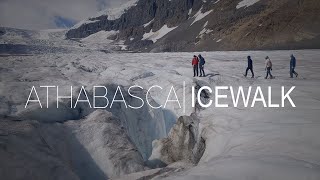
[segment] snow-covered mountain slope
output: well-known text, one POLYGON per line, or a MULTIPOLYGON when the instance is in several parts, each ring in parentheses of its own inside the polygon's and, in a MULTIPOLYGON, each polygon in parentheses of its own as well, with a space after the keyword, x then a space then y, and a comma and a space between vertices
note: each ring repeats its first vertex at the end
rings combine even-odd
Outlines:
POLYGON ((72 27, 70 28, 72 29, 76 29, 84 25, 93 23, 98 22, 100 21, 98 20, 92 20, 101 16, 106 16, 107 20, 111 20, 110 21, 118 19, 129 9, 134 6, 135 6, 138 0, 129 0, 129 1, 120 6, 120 7, 108 9, 98 12, 96 15, 89 18, 85 20, 81 21, 72 27))
MULTIPOLYGON (((42 46, 45 42, 49 48, 58 47, 58 42, 67 50, 50 52, 42 49, 36 52, 27 50, 24 54, 6 52, 0 54, 0 113, 1 117, 0 130, 0 157, 6 161, 0 161, 0 176, 6 179, 18 179, 23 176, 32 179, 97 179, 111 178, 136 179, 140 178, 195 179, 282 179, 287 180, 320 179, 319 104, 320 95, 318 90, 320 86, 319 63, 320 50, 281 51, 205 52, 201 53, 206 59, 206 78, 192 78, 191 60, 195 53, 106 53, 95 47, 87 46, 82 47, 80 42, 52 38, 42 41, 37 40, 38 35, 27 38, 32 34, 38 32, 29 32, 18 41, 16 37, 26 31, 18 31, 15 36, 3 38, 7 43, 12 38, 16 38, 10 45, 15 45, 28 40, 27 46, 42 46), (32 86, 40 87, 48 85, 59 86, 59 92, 65 95, 70 95, 70 86, 74 87, 73 94, 75 100, 82 85, 88 90, 88 95, 92 97, 93 85, 102 85, 107 87, 109 91, 108 98, 110 102, 119 84, 129 105, 140 103, 127 96, 126 89, 132 85, 139 85, 146 90, 156 84, 163 88, 160 94, 157 88, 150 92, 150 100, 156 105, 164 105, 171 87, 175 88, 178 98, 182 101, 184 92, 186 96, 186 110, 170 102, 166 108, 153 109, 146 105, 138 110, 127 109, 123 104, 115 103, 113 107, 97 111, 88 107, 87 103, 80 103, 76 109, 68 108, 69 100, 59 100, 59 109, 54 108, 56 104, 53 90, 49 102, 50 108, 40 108, 37 103, 31 103, 30 107, 24 108, 32 86), (265 95, 269 85, 276 89, 272 93, 273 103, 278 103, 281 95, 279 90, 281 86, 289 87, 297 86, 292 96, 297 107, 273 108, 263 108, 259 102, 255 108, 234 107, 224 108, 191 108, 192 85, 197 86, 244 86, 246 91, 249 86, 261 86, 265 95), (288 71, 289 57, 293 52, 298 60, 297 69, 300 75, 298 79, 290 79, 288 71), (249 54, 253 57, 256 79, 247 79, 242 75, 246 67, 246 58, 249 54), (203 143, 199 146, 205 148, 197 166, 193 165, 184 157, 193 158, 190 154, 199 141, 203 143), (267 54, 274 61, 273 73, 277 79, 265 80, 264 59, 267 54), (188 117, 174 125, 179 116, 189 116, 193 113, 199 123, 190 125, 188 117), (170 144, 170 140, 175 140, 177 147, 188 147, 181 156, 170 144), (155 161, 157 158, 171 164, 165 167, 159 162, 155 161), (171 136, 164 140, 172 127, 177 127, 172 130, 171 136), (166 155, 164 149, 174 152, 166 155), (150 169, 150 167, 162 167, 158 169, 150 169)), ((37 89, 40 98, 45 103, 46 89, 37 89)), ((202 98, 214 100, 214 94, 208 94, 202 98)), ((137 90, 134 94, 142 95, 147 92, 137 90)), ((227 101, 232 102, 229 95, 227 101)))
POLYGON ((176 0, 172 1, 142 0, 137 1, 131 1, 119 9, 114 10, 117 15, 113 17, 109 10, 103 11, 96 16, 87 19, 68 31, 65 36, 70 39, 80 39, 102 31, 114 31, 118 32, 116 36, 109 37, 106 42, 111 40, 126 45, 127 50, 146 52, 179 51, 241 50, 264 49, 302 49, 319 48, 320 26, 320 4, 318 0, 205 0, 176 0), (155 38, 147 38, 158 32, 162 35, 155 38))

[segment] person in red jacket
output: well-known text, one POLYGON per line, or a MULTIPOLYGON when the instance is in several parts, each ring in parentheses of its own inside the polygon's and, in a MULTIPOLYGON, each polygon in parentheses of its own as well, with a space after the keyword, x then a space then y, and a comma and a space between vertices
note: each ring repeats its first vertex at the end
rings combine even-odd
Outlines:
POLYGON ((195 54, 194 57, 192 61, 193 70, 194 72, 194 76, 192 77, 199 76, 198 66, 199 62, 199 60, 197 56, 195 54))

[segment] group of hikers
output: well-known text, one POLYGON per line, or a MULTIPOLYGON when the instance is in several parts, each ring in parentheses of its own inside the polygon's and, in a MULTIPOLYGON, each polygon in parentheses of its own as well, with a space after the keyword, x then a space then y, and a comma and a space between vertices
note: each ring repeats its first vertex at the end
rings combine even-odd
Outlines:
POLYGON ((199 68, 200 70, 200 77, 205 77, 204 67, 205 63, 205 60, 201 55, 202 54, 199 54, 198 58, 195 54, 193 59, 192 62, 192 63, 194 75, 193 77, 198 76, 199 76, 199 68))
MULTIPOLYGON (((200 70, 200 77, 205 77, 204 67, 205 63, 205 59, 199 54, 198 56, 194 55, 194 57, 192 61, 193 70, 194 72, 194 76, 192 77, 199 76, 199 68, 200 70)), ((266 60, 265 65, 266 76, 265 79, 267 79, 270 75, 270 79, 272 79, 275 77, 271 74, 272 68, 272 63, 269 57, 268 56, 264 59, 266 60)), ((293 54, 290 57, 290 76, 292 79, 294 74, 297 78, 298 77, 298 73, 295 71, 296 65, 296 59, 293 54)), ((251 79, 252 78, 254 78, 253 63, 253 62, 250 55, 247 57, 248 63, 248 65, 245 73, 244 76, 247 77, 249 69, 251 71, 252 75, 251 79)))

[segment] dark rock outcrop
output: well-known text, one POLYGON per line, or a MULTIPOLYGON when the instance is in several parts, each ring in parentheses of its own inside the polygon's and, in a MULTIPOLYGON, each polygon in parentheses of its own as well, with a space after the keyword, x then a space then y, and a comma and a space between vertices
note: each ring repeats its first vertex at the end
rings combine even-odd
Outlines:
POLYGON ((162 164, 166 165, 181 161, 182 162, 197 164, 200 160, 205 150, 205 141, 203 137, 201 137, 201 131, 199 127, 199 121, 196 117, 190 116, 181 116, 171 130, 167 138, 159 140, 155 140, 153 143, 153 152, 149 160, 151 165, 154 164, 162 164))

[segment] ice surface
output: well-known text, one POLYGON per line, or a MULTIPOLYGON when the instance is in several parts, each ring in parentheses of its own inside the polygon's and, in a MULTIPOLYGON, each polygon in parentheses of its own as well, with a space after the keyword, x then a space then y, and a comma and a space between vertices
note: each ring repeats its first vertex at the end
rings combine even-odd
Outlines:
MULTIPOLYGON (((165 108, 158 111, 150 111, 148 107, 138 112, 124 109, 124 105, 118 105, 110 111, 121 120, 131 139, 141 152, 150 152, 151 140, 165 137, 177 117, 190 114, 196 111, 202 128, 201 135, 206 140, 206 148, 203 156, 197 166, 176 172, 170 171, 162 178, 175 179, 267 179, 299 180, 304 179, 320 180, 320 141, 319 136, 320 88, 320 64, 318 60, 320 50, 276 51, 211 52, 138 54, 126 53, 106 53, 86 47, 79 47, 77 43, 62 40, 62 38, 51 42, 34 40, 34 37, 45 37, 36 33, 29 34, 33 40, 27 39, 23 33, 12 33, 20 36, 10 42, 44 43, 53 46, 62 45, 70 51, 62 52, 31 54, 12 54, 0 56, 0 112, 3 117, 19 115, 25 111, 24 106, 32 86, 49 85, 59 85, 66 96, 71 85, 91 87, 95 85, 106 85, 110 87, 118 84, 124 87, 137 84, 146 89, 153 85, 160 85, 164 90, 155 89, 151 91, 151 96, 157 104, 164 104, 171 86, 175 87, 178 97, 183 102, 183 81, 186 86, 186 109, 181 109, 175 104, 170 104, 165 108), (248 86, 261 86, 264 92, 269 85, 276 89, 272 94, 273 103, 279 103, 281 86, 289 87, 297 86, 292 96, 297 108, 288 107, 282 108, 264 108, 259 102, 255 108, 234 107, 222 108, 195 109, 191 107, 191 85, 226 86, 242 86, 247 90, 248 86), (191 63, 193 55, 200 53, 206 60, 205 70, 207 76, 202 78, 193 78, 191 63), (264 59, 267 55, 272 59, 274 67, 272 72, 276 79, 265 80, 264 59), (249 54, 253 59, 256 78, 244 78, 243 74, 247 64, 246 58, 249 54), (294 54, 297 59, 298 78, 294 79, 289 78, 289 66, 290 54, 294 54)), ((43 116, 47 112, 34 111, 30 109, 32 116, 39 115, 43 116)), ((56 113, 55 118, 67 118, 61 109, 63 114, 56 113)), ((44 98, 46 92, 41 90, 38 95, 44 98)), ((100 156, 95 156, 93 152, 91 157, 98 160, 100 156)), ((90 113, 83 105, 81 110, 90 113)), ((49 39, 56 36, 49 32, 49 39)), ((104 162, 100 162, 99 167, 104 167, 104 162)), ((5 35, 5 39, 8 43, 9 35, 5 35)), ((160 175, 157 170, 153 176, 160 175)), ((101 134, 97 133, 97 142, 101 134)), ((229 95, 227 101, 232 103, 229 95)), ((214 99, 214 95, 210 95, 210 99, 214 99)), ((153 172, 147 171, 146 176, 153 172)))
MULTIPOLYGON (((83 119, 78 121, 70 121, 64 124, 71 129, 71 131, 79 142, 88 152, 99 168, 110 178, 134 172, 142 171, 146 169, 142 157, 138 152, 136 148, 121 126, 121 122, 110 113, 103 110, 98 110, 83 119)), ((74 153, 75 159, 73 164, 76 168, 77 174, 83 175, 86 178, 80 177, 83 179, 90 179, 94 177, 94 174, 88 175, 87 172, 90 167, 85 159, 80 158, 81 154, 76 151, 74 153)))

